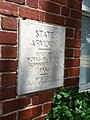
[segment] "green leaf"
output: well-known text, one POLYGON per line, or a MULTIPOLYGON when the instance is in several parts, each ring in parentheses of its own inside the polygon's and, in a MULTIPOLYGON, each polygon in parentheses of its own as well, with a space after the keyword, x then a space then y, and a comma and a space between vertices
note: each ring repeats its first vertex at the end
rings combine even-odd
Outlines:
POLYGON ((74 120, 74 117, 71 117, 70 120, 74 120))
POLYGON ((80 114, 82 111, 76 107, 75 110, 77 114, 80 114))
POLYGON ((64 97, 67 98, 69 97, 69 93, 63 93, 64 97))
POLYGON ((67 117, 70 117, 68 118, 72 117, 72 115, 70 111, 66 111, 65 113, 67 117))
POLYGON ((87 108, 87 105, 85 101, 83 104, 84 109, 85 108, 87 108))
POLYGON ((62 97, 60 94, 57 94, 57 98, 59 101, 62 97))
POLYGON ((90 114, 90 108, 87 108, 86 114, 90 114))
POLYGON ((90 120, 90 115, 89 115, 85 117, 84 120, 90 120))
POLYGON ((69 96, 69 99, 72 100, 72 96, 69 96))
POLYGON ((84 113, 82 113, 81 116, 81 118, 84 118, 86 114, 84 113))
POLYGON ((70 120, 74 120, 74 118, 70 118, 70 120))
POLYGON ((74 103, 76 107, 80 102, 79 101, 79 100, 80 99, 76 99, 74 103))
POLYGON ((64 111, 68 110, 68 107, 63 105, 62 108, 63 112, 64 111))
POLYGON ((70 101, 69 104, 70 109, 73 105, 73 101, 70 101))

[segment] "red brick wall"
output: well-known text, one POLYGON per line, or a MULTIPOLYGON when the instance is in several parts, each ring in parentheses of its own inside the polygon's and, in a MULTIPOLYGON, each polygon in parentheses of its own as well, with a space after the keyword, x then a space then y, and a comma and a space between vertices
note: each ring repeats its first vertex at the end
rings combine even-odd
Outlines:
POLYGON ((0 120, 44 120, 47 113, 51 106, 51 102, 53 95, 54 91, 47 91, 43 93, 44 92, 35 94, 37 95, 29 96, 24 96, 20 97, 17 95, 18 75, 18 45, 18 21, 20 18, 25 19, 31 19, 35 20, 59 25, 66 26, 66 37, 65 48, 66 46, 65 53, 65 71, 64 75, 65 77, 64 82, 64 86, 77 86, 79 81, 79 70, 80 58, 79 60, 80 54, 81 34, 81 0, 0 0, 0 120))

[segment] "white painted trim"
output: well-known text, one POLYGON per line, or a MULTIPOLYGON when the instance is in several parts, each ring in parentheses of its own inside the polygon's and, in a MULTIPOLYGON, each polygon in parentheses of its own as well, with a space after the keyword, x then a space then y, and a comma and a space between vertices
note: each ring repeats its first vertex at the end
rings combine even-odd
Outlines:
MULTIPOLYGON (((80 80, 79 82, 79 92, 84 91, 90 91, 90 82, 88 83, 80 84, 80 80)), ((90 17, 90 7, 86 6, 87 5, 82 4, 82 15, 84 15, 88 17, 90 17)))
POLYGON ((82 10, 86 12, 89 12, 90 14, 90 7, 86 6, 83 4, 82 5, 82 10))
POLYGON ((90 81, 89 83, 81 84, 78 86, 80 87, 79 91, 90 90, 90 81))

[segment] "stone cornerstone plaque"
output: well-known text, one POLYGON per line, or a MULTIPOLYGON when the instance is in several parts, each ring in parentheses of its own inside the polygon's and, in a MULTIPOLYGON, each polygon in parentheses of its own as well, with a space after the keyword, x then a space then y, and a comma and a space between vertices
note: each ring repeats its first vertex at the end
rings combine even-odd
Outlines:
POLYGON ((32 93, 44 90, 55 88, 61 86, 63 86, 64 72, 64 56, 65 38, 65 28, 63 27, 52 25, 42 23, 30 20, 20 20, 19 23, 19 69, 18 73, 19 73, 18 91, 18 95, 26 94, 28 93, 32 93))

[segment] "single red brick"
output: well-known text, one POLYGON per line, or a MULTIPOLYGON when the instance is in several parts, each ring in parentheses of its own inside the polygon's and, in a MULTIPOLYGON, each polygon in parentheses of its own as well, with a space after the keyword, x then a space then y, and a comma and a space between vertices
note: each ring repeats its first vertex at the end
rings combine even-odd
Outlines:
POLYGON ((0 12, 1 14, 10 15, 17 16, 17 6, 14 4, 13 4, 6 2, 0 2, 0 12))
POLYGON ((66 28, 66 37, 70 37, 73 38, 74 36, 74 30, 69 28, 66 28))
POLYGON ((53 15, 46 13, 45 16, 45 22, 50 23, 52 23, 60 25, 64 25, 65 19, 64 17, 60 16, 53 15))
POLYGON ((68 69, 65 69, 64 72, 64 77, 68 77, 68 69))
POLYGON ((16 120, 16 114, 14 112, 13 114, 2 116, 1 115, 0 120, 16 120))
POLYGON ((81 39, 81 30, 77 30, 76 28, 74 37, 77 39, 81 39))
POLYGON ((33 105, 38 104, 39 104, 39 95, 35 95, 37 96, 33 96, 32 99, 32 103, 33 105))
POLYGON ((46 103, 48 104, 44 104, 43 108, 44 110, 44 114, 48 113, 51 108, 52 104, 50 103, 46 103))
POLYGON ((6 2, 2 2, 1 0, 0 5, 0 9, 4 9, 13 11, 17 11, 17 6, 14 4, 13 4, 6 2))
POLYGON ((68 70, 69 74, 69 76, 79 76, 80 68, 72 68, 68 70))
POLYGON ((76 48, 80 48, 81 46, 81 40, 74 39, 73 41, 72 39, 73 43, 73 47, 76 48))
POLYGON ((80 48, 81 46, 81 41, 76 39, 71 40, 73 39, 66 39, 66 45, 65 46, 69 48, 80 48))
POLYGON ((68 16, 69 16, 69 8, 65 6, 62 6, 61 9, 61 15, 68 16))
POLYGON ((2 86, 4 87, 5 85, 5 87, 10 86, 16 85, 17 81, 17 74, 13 73, 11 74, 2 74, 2 78, 1 85, 2 86))
POLYGON ((2 58, 16 58, 17 56, 17 48, 16 47, 6 46, 2 46, 1 52, 2 58))
POLYGON ((82 6, 82 2, 75 0, 67 0, 67 5, 72 8, 76 9, 81 10, 82 6))
POLYGON ((38 102, 42 103, 47 102, 52 100, 54 93, 52 92, 47 91, 49 92, 47 93, 40 94, 40 100, 39 98, 40 101, 38 102))
POLYGON ((65 62, 65 67, 76 67, 80 66, 80 59, 79 58, 75 59, 77 58, 73 59, 66 59, 65 62))
POLYGON ((68 78, 64 80, 64 85, 65 87, 72 86, 78 86, 79 82, 79 78, 77 77, 75 78, 68 78))
POLYGON ((75 48, 74 53, 74 57, 80 57, 80 50, 76 50, 75 48))
POLYGON ((38 11, 37 12, 38 16, 37 20, 40 21, 44 22, 45 20, 44 21, 45 13, 44 12, 38 11))
POLYGON ((39 6, 39 8, 46 11, 53 13, 59 14, 60 12, 60 6, 49 1, 43 0, 44 1, 40 0, 39 3, 40 1, 39 6))
POLYGON ((33 107, 32 112, 32 118, 33 118, 42 114, 42 106, 36 106, 38 107, 33 107))
POLYGON ((79 11, 72 9, 71 12, 71 17, 77 19, 81 20, 82 14, 82 13, 83 12, 79 11))
POLYGON ((66 18, 66 25, 69 27, 80 29, 81 29, 81 21, 79 20, 74 19, 70 18, 66 18))
POLYGON ((25 120, 31 118, 32 114, 32 108, 30 108, 19 112, 18 115, 18 120, 25 120))
POLYGON ((38 12, 35 10, 29 8, 21 7, 20 8, 20 15, 21 17, 30 19, 37 20, 38 18, 38 12))
POLYGON ((49 93, 45 93, 38 95, 40 96, 36 95, 38 96, 33 96, 32 99, 32 104, 40 104, 46 102, 51 101, 53 97, 53 92, 47 92, 49 93))
POLYGON ((23 98, 14 100, 6 102, 3 103, 3 112, 4 114, 15 111, 16 110, 17 110, 27 107, 30 103, 30 98, 26 97, 23 98))
POLYGON ((0 100, 3 100, 12 98, 16 97, 16 87, 11 87, 9 88, 0 88, 0 100))
POLYGON ((17 70, 17 61, 11 60, 1 60, 0 63, 0 72, 8 72, 12 71, 13 72, 17 70))
POLYGON ((20 15, 21 17, 30 19, 37 20, 44 22, 44 19, 45 13, 40 11, 33 10, 28 8, 22 7, 20 7, 20 15))
POLYGON ((8 1, 17 3, 21 4, 25 4, 25 0, 6 0, 8 1))
POLYGON ((2 29, 11 30, 17 30, 17 20, 14 18, 9 18, 3 17, 2 20, 2 29))
POLYGON ((16 44, 17 42, 16 43, 17 38, 17 34, 16 33, 8 32, 0 31, 0 44, 16 44))
POLYGON ((66 49, 65 52, 65 57, 73 57, 74 56, 73 53, 73 49, 66 49))
POLYGON ((38 0, 27 0, 27 5, 31 7, 38 8, 38 0))
POLYGON ((21 111, 19 112, 19 116, 18 120, 24 120, 36 117, 37 116, 41 115, 42 111, 42 106, 38 106, 36 107, 30 108, 26 110, 21 111))

